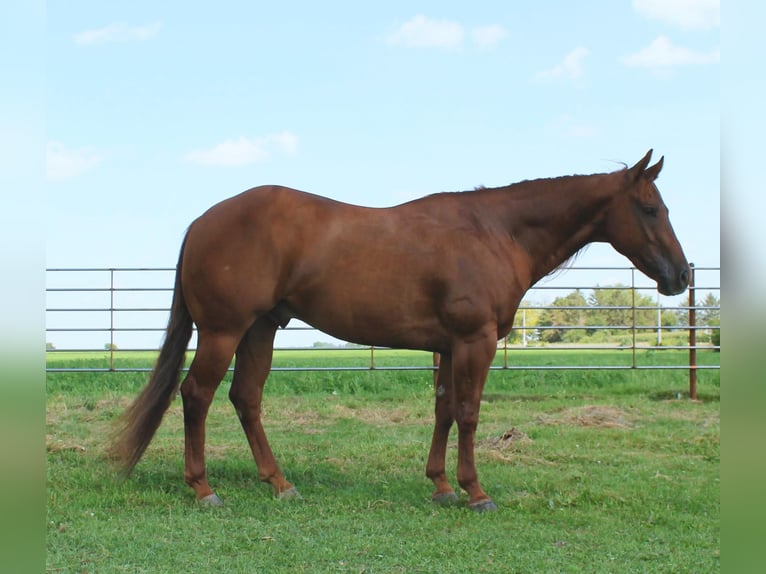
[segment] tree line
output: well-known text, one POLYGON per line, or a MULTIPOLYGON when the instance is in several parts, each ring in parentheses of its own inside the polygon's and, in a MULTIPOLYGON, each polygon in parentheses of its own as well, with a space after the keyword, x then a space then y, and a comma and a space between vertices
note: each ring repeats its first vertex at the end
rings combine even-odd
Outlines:
MULTIPOLYGON (((509 343, 586 343, 590 344, 609 343, 629 343, 633 338, 632 325, 637 327, 637 340, 662 344, 678 344, 688 336, 689 314, 687 300, 682 300, 672 308, 658 308, 657 301, 648 295, 621 284, 598 287, 587 293, 578 289, 556 299, 550 304, 542 308, 524 300, 515 319, 514 328, 509 337, 509 343)), ((698 331, 697 342, 720 346, 720 299, 709 292, 696 306, 696 324, 705 328, 698 331)))

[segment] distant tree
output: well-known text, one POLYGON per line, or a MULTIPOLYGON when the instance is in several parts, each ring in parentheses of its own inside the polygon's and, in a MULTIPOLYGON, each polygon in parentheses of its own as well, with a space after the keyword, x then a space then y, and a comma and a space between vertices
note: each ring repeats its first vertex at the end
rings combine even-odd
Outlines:
POLYGON ((720 351, 721 340, 720 339, 720 321, 716 328, 711 330, 710 339, 711 344, 718 347, 717 351, 720 351))
POLYGON ((118 348, 116 344, 110 343, 106 343, 104 346, 105 350, 110 351, 114 351, 118 350, 118 348))
MULTIPOLYGON (((698 331, 698 342, 709 342, 714 345, 720 346, 720 299, 711 293, 707 293, 705 297, 700 301, 695 301, 695 322, 696 326, 701 327, 708 326, 708 329, 698 331)), ((684 326, 689 326, 689 312, 686 308, 678 311, 678 324, 684 326)), ((679 307, 688 306, 688 300, 684 297, 678 304, 679 307)))
POLYGON ((315 341, 312 346, 319 349, 324 348, 332 348, 336 347, 336 345, 332 343, 325 341, 315 341))
POLYGON ((662 327, 666 328, 678 326, 680 323, 679 313, 677 311, 670 309, 661 309, 661 323, 662 327))
POLYGON ((697 324, 706 326, 705 335, 708 341, 713 345, 720 346, 720 299, 713 294, 709 292, 700 304, 698 304, 699 308, 697 314, 697 324))
MULTIPOLYGON (((609 326, 629 326, 633 324, 633 307, 656 307, 656 301, 651 297, 643 293, 629 289, 619 283, 613 286, 595 288, 588 299, 590 305, 599 309, 593 313, 593 317, 600 325, 609 326)), ((656 325, 656 309, 636 309, 636 326, 647 326, 656 325)))
MULTIPOLYGON (((635 313, 635 323, 637 327, 656 327, 658 319, 657 301, 652 296, 631 289, 619 284, 595 288, 587 297, 578 289, 562 297, 556 298, 548 309, 540 311, 535 323, 540 327, 537 331, 540 340, 551 343, 560 342, 586 342, 591 340, 600 342, 610 340, 618 334, 606 329, 598 329, 594 327, 629 327, 633 325, 635 313)), ((678 325, 680 316, 672 310, 661 310, 659 314, 662 326, 666 328, 678 325)), ((515 325, 520 324, 518 316, 515 325)), ((529 316, 526 323, 529 327, 529 316)))
MULTIPOLYGON (((524 334, 527 341, 538 339, 538 333, 536 328, 543 311, 540 309, 530 308, 528 309, 519 309, 515 315, 513 328, 506 338, 509 344, 517 344, 522 342, 524 334)), ((533 303, 525 300, 521 302, 520 307, 534 307, 533 303)))
POLYGON ((700 324, 710 325, 713 324, 720 324, 720 299, 713 294, 714 293, 708 292, 703 300, 698 305, 697 317, 700 324))
POLYGON ((588 306, 584 294, 578 289, 565 296, 556 298, 550 308, 542 310, 538 320, 538 327, 548 327, 544 329, 538 329, 539 339, 549 343, 562 342, 565 338, 570 341, 575 334, 566 332, 570 329, 560 329, 554 327, 585 326, 586 322, 586 312, 583 308, 588 306))
POLYGON ((56 348, 53 343, 49 342, 46 342, 46 351, 48 351, 55 350, 56 348))

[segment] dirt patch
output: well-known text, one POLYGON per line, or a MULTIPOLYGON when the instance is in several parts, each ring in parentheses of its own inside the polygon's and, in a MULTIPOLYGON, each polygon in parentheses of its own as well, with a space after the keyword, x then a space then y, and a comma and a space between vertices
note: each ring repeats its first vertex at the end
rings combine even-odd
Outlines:
POLYGON ((422 422, 422 419, 408 410, 403 408, 371 408, 367 407, 353 408, 344 405, 338 404, 333 407, 331 417, 338 419, 353 419, 358 420, 367 424, 382 426, 404 423, 422 422))
POLYGON ((553 415, 543 415, 538 418, 538 423, 549 425, 561 425, 602 428, 632 428, 634 425, 631 414, 626 411, 612 406, 598 405, 586 405, 584 406, 567 409, 553 415))
POLYGON ((129 406, 133 403, 134 397, 122 396, 118 397, 98 400, 95 405, 95 408, 102 411, 115 410, 120 413, 124 411, 129 406))
POLYGON ((100 453, 105 450, 114 429, 114 422, 119 414, 131 403, 131 399, 127 397, 108 398, 99 400, 79 399, 65 400, 61 397, 54 397, 46 402, 46 449, 48 453, 74 452, 79 453, 93 452, 100 453))
POLYGON ((678 409, 676 410, 669 410, 665 409, 659 412, 652 413, 651 420, 656 421, 678 421, 695 423, 703 430, 714 429, 720 426, 720 412, 711 412, 697 409, 689 410, 678 409))
POLYGON ((79 444, 54 437, 53 435, 47 434, 46 437, 46 452, 53 453, 65 451, 79 452, 81 453, 87 450, 85 446, 81 444, 79 444))
POLYGON ((486 448, 505 449, 514 448, 516 445, 524 443, 531 443, 532 439, 524 432, 514 427, 506 431, 499 437, 491 437, 479 442, 477 446, 486 448))
POLYGON ((534 449, 524 448, 533 442, 533 439, 520 429, 514 427, 497 436, 491 437, 477 442, 476 450, 489 459, 507 464, 537 466, 550 465, 556 464, 535 455, 534 449))

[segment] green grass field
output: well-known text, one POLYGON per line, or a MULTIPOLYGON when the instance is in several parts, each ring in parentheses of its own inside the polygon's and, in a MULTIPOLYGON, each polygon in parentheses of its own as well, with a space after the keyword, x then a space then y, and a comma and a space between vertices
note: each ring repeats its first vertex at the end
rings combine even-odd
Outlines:
MULTIPOLYGON (((201 508, 183 482, 183 432, 180 400, 171 406, 161 428, 132 477, 119 483, 105 456, 106 438, 114 420, 146 381, 147 373, 49 373, 47 379, 47 572, 441 572, 720 572, 720 376, 717 370, 699 371, 699 401, 687 400, 687 373, 681 370, 517 371, 493 371, 486 386, 477 441, 477 465, 483 485, 499 506, 498 512, 478 515, 463 507, 439 508, 430 503, 431 484, 423 475, 432 427, 432 390, 428 371, 274 372, 265 390, 264 424, 283 471, 302 493, 302 501, 276 501, 269 486, 259 483, 243 433, 226 396, 228 382, 222 383, 208 419, 208 475, 226 506, 218 509, 201 508)), ((628 360, 631 351, 559 352, 514 357, 514 362, 538 361, 554 364, 594 364, 628 360)), ((296 366, 365 363, 365 351, 313 352, 278 354, 274 364, 296 366)), ((376 365, 430 364, 429 355, 376 351, 376 365)), ((49 356, 49 365, 90 366, 104 357, 49 356)), ((682 352, 655 351, 645 364, 684 364, 682 352)), ((699 352, 700 364, 718 364, 719 353, 699 352)), ((449 448, 447 465, 454 477, 456 448, 449 448)), ((145 362, 151 357, 124 357, 145 362)))

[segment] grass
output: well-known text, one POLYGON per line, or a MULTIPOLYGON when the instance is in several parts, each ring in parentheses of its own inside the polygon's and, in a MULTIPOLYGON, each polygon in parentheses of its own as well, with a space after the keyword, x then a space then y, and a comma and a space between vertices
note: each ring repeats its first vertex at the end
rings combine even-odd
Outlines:
MULTIPOLYGON (((264 425, 285 474, 301 490, 303 501, 275 501, 268 486, 258 482, 250 453, 222 384, 208 418, 208 475, 226 505, 219 509, 200 508, 182 478, 183 429, 180 403, 176 401, 131 479, 119 483, 104 456, 105 438, 113 421, 146 380, 146 373, 49 373, 47 408, 47 572, 612 572, 719 572, 720 383, 718 370, 699 372, 699 402, 687 400, 684 371, 493 371, 487 384, 477 440, 476 459, 482 483, 500 508, 497 512, 478 516, 461 505, 445 509, 430 504, 431 483, 422 475, 431 435, 432 397, 429 373, 404 371, 358 372, 273 372, 264 401, 264 425)), ((456 448, 448 449, 448 469, 454 477, 456 448)), ((412 357, 392 354, 387 360, 411 365, 412 357)), ((577 360, 604 361, 615 358, 598 353, 577 360)), ((700 352, 700 361, 716 362, 719 355, 700 352)), ((325 353, 314 353, 305 359, 322 363, 325 353)))

